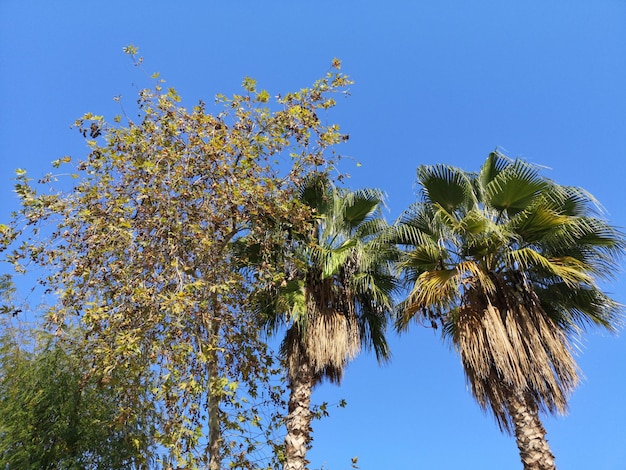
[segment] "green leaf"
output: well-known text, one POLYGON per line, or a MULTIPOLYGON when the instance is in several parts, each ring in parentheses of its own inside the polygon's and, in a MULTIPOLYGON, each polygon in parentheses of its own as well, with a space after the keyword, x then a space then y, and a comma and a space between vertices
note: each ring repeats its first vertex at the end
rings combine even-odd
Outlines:
POLYGON ((256 80, 253 79, 247 76, 246 76, 242 82, 242 86, 247 92, 251 93, 255 93, 256 89, 256 80))
POLYGON ((263 90, 257 95, 256 100, 257 101, 263 103, 264 103, 268 102, 270 97, 269 93, 265 90, 263 90))
POLYGON ((471 201, 472 193, 472 189, 469 180, 463 171, 453 167, 443 165, 427 166, 422 165, 417 170, 419 183, 422 185, 425 195, 431 203, 435 203, 442 207, 446 212, 450 213, 454 211, 462 205, 471 201))

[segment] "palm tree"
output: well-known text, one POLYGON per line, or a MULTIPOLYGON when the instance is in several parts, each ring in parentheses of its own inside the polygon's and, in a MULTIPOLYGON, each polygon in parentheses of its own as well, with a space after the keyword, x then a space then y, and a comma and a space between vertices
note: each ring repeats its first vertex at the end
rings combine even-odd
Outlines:
POLYGON ((389 359, 389 350, 384 334, 388 318, 393 309, 392 293, 398 284, 389 267, 397 251, 393 245, 385 243, 381 234, 389 227, 381 216, 382 194, 378 191, 369 189, 350 191, 334 187, 323 176, 313 175, 299 189, 299 200, 310 209, 312 216, 308 230, 289 234, 289 243, 277 251, 277 260, 283 268, 283 275, 280 281, 262 290, 256 297, 257 309, 269 331, 275 331, 283 325, 288 326, 281 348, 288 372, 289 396, 283 468, 287 470, 307 469, 306 453, 309 446, 312 414, 310 403, 313 388, 324 378, 336 383, 340 382, 346 363, 356 356, 362 346, 373 348, 379 361, 389 359))
POLYGON ((571 352, 571 340, 587 326, 596 325, 613 330, 619 318, 621 306, 605 294, 596 282, 610 277, 624 248, 624 236, 600 217, 599 207, 591 195, 580 188, 559 185, 541 175, 537 167, 495 152, 490 154, 479 173, 468 173, 454 167, 441 165, 419 167, 417 173, 422 190, 421 199, 402 216, 396 230, 406 250, 399 264, 411 286, 410 293, 400 306, 399 329, 405 328, 411 319, 443 326, 444 337, 449 338, 460 356, 471 391, 481 408, 491 410, 502 431, 515 434, 524 469, 555 469, 554 460, 538 412, 565 413, 568 397, 578 382, 578 370, 571 352))

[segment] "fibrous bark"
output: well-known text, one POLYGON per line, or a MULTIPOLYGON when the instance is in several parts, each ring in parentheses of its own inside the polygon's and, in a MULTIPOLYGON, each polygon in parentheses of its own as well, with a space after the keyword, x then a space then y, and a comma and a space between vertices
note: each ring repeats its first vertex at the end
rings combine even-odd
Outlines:
POLYGON ((512 393, 508 398, 508 406, 510 415, 514 425, 516 439, 521 459, 525 470, 556 470, 554 454, 553 456, 546 438, 546 432, 539 418, 538 409, 533 400, 521 393, 512 393))
POLYGON ((290 373, 290 394, 288 406, 288 414, 286 423, 287 433, 285 439, 285 462, 282 470, 307 470, 308 461, 306 455, 310 440, 312 414, 310 407, 311 396, 314 383, 314 376, 312 368, 304 356, 298 365, 296 373, 290 373))

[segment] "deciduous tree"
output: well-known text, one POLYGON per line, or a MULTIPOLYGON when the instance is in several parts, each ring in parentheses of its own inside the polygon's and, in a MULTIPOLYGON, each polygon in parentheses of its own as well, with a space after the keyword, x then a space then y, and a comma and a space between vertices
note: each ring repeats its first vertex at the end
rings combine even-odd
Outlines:
MULTIPOLYGON (((240 263, 232 249, 233 242, 246 233, 260 240, 260 256, 277 241, 267 239, 275 220, 291 220, 295 227, 307 222, 309 209, 300 203, 294 192, 310 171, 331 172, 336 157, 332 147, 346 139, 337 126, 324 124, 338 94, 350 83, 335 60, 331 71, 311 87, 273 99, 251 79, 244 79, 245 94, 218 98, 219 113, 210 114, 202 101, 190 110, 181 106, 178 94, 158 79, 154 88, 140 91, 137 117, 117 116, 112 123, 97 115, 87 114, 75 122, 90 148, 85 159, 60 158, 54 164, 75 176, 75 183, 68 192, 56 189, 57 175, 49 174, 34 184, 23 170, 18 170, 17 192, 22 206, 14 221, 1 228, 10 261, 21 271, 32 265, 43 267, 46 274, 39 279, 58 299, 47 312, 47 321, 61 332, 69 317, 79 317, 99 370, 133 378, 143 387, 150 387, 151 399, 163 416, 155 438, 170 451, 172 465, 218 470, 226 461, 238 468, 256 468, 262 464, 254 461, 259 442, 267 442, 261 430, 249 434, 246 427, 259 428, 262 421, 256 403, 281 399, 269 383, 277 367, 260 336, 254 317, 244 307, 252 286, 234 267, 240 263)), ((120 415, 133 416, 138 404, 134 388, 120 389, 120 415)), ((275 276, 271 262, 257 270, 258 280, 275 276)))

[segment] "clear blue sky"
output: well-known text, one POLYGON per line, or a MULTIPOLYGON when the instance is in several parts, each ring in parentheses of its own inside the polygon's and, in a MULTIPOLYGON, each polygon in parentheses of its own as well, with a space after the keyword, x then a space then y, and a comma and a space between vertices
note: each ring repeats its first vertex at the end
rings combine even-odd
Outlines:
MULTIPOLYGON (((68 126, 87 110, 110 118, 119 111, 111 97, 121 95, 133 103, 136 89, 147 82, 121 51, 129 42, 139 46, 147 72, 157 71, 180 92, 188 106, 202 99, 210 102, 216 93, 237 93, 243 76, 250 75, 273 94, 304 87, 326 72, 333 57, 343 59, 343 71, 353 77, 352 96, 330 115, 352 138, 342 149, 349 157, 342 168, 351 174, 350 187, 377 186, 388 193, 390 221, 415 199, 415 168, 420 164, 443 162, 474 170, 497 145, 507 154, 550 167, 545 174, 563 184, 584 186, 604 204, 610 222, 626 227, 626 2, 622 0, 512 1, 292 1, 47 1, 0 0, 0 215, 3 219, 16 206, 10 179, 16 167, 25 167, 35 177, 48 171, 50 161, 68 154, 78 158, 87 152, 81 137, 68 126)), ((348 407, 315 424, 312 469, 348 470, 352 456, 359 456, 360 469, 464 469, 497 470, 521 468, 514 439, 501 435, 492 419, 482 414, 467 392, 458 358, 429 330, 416 328, 399 338, 392 335, 393 363, 381 369, 370 355, 363 355, 348 368, 342 388, 324 384, 314 393, 317 401, 347 399, 348 407)), ((587 377, 572 399, 569 416, 544 419, 559 470, 625 470, 626 466, 626 338, 595 332, 585 335, 578 361, 587 377)), ((606 288, 625 303, 626 274, 618 273, 618 282, 606 288)))

